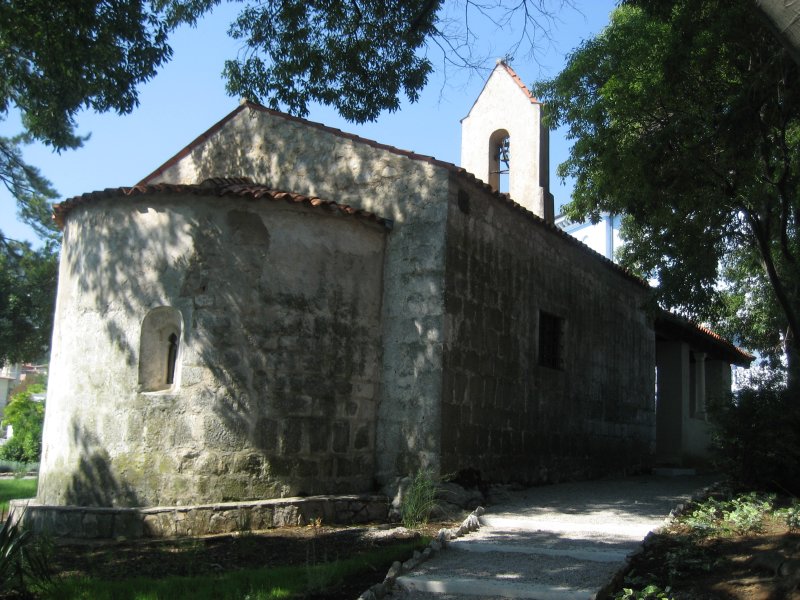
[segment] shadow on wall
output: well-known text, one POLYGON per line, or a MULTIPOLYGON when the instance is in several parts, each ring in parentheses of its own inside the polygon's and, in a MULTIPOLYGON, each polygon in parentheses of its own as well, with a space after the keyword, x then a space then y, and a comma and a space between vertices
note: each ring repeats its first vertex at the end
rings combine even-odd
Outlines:
MULTIPOLYGON (((209 369, 221 387, 215 392, 213 410, 225 432, 213 441, 219 451, 238 451, 243 442, 250 453, 246 469, 258 477, 245 485, 262 486, 242 491, 245 496, 328 493, 336 491, 337 479, 344 490, 365 489, 371 482, 374 429, 374 392, 356 390, 357 382, 376 382, 379 351, 379 305, 371 319, 365 318, 357 278, 359 255, 338 254, 312 241, 297 240, 297 247, 271 246, 271 236, 263 222, 249 213, 228 210, 224 231, 208 222, 193 229, 195 253, 186 268, 181 295, 194 298, 194 334, 203 367, 209 369), (302 263, 297 262, 297 253, 303 253, 302 263)), ((301 211, 292 214, 299 222, 312 222, 333 230, 349 224, 318 211, 301 211)), ((379 289, 381 261, 376 261, 378 273, 361 273, 361 284, 379 289)))
MULTIPOLYGON (((256 480, 286 474, 312 482, 319 477, 372 478, 376 432, 363 422, 376 420, 359 398, 381 393, 356 388, 381 346, 365 349, 359 340, 366 335, 350 296, 331 288, 323 270, 311 269, 302 251, 297 251, 294 266, 319 287, 305 297, 286 293, 262 276, 266 257, 271 250, 270 234, 259 220, 231 210, 242 200, 210 197, 212 201, 232 207, 223 228, 211 218, 197 218, 187 224, 171 217, 156 195, 93 201, 74 210, 85 222, 81 227, 84 246, 65 243, 71 282, 94 305, 81 307, 104 330, 108 341, 131 369, 139 362, 139 327, 149 308, 171 304, 183 313, 187 345, 201 350, 181 367, 205 372, 191 383, 217 416, 194 428, 188 443, 233 455, 256 480), (112 223, 103 208, 106 203, 120 208, 130 203, 130 213, 116 212, 112 223), (194 256, 182 254, 187 234, 193 239, 194 256), (321 308, 329 309, 330 319, 314 316, 321 308), (215 280, 211 272, 222 267, 226 276, 215 280), (135 211, 150 212, 146 224, 135 211), (231 249, 230 229, 237 249, 231 249), (314 304, 324 297, 326 307, 314 304)), ((193 152, 198 181, 212 177, 250 177, 254 182, 346 203, 403 223, 412 209, 434 223, 442 206, 430 201, 432 182, 426 178, 429 167, 359 145, 340 153, 342 140, 328 134, 317 135, 297 123, 266 124, 263 136, 249 130, 261 125, 256 118, 240 134, 238 145, 230 134, 193 152), (279 163, 278 181, 270 181, 270 171, 279 163)), ((430 394, 419 376, 436 370, 438 334, 415 346, 393 351, 391 375, 405 374, 401 382, 391 386, 386 406, 393 407, 391 436, 384 432, 381 444, 396 454, 411 455, 428 439, 417 431, 427 421, 423 398, 430 394)), ((435 331, 423 305, 409 318, 403 310, 413 300, 407 281, 437 287, 437 261, 415 266, 400 261, 394 253, 392 308, 384 312, 385 338, 399 340, 410 330, 435 331)), ((426 234, 427 228, 396 228, 389 243, 416 248, 421 256, 436 256, 443 241, 426 234)), ((102 436, 94 454, 86 454, 86 470, 111 474, 102 436)), ((115 394, 122 400, 136 393, 125 381, 111 382, 105 400, 115 394)), ((96 351, 88 339, 75 336, 87 357, 96 351)), ((131 444, 139 444, 136 431, 124 432, 131 444)), ((191 385, 188 376, 181 382, 181 393, 191 385)), ((254 498, 263 493, 250 487, 246 493, 254 498)), ((85 373, 85 369, 71 368, 72 373, 85 373)))
POLYGON ((65 499, 67 505, 84 506, 138 506, 139 502, 134 491, 115 477, 110 466, 110 459, 107 453, 94 435, 73 422, 71 426, 72 443, 79 453, 80 457, 79 466, 72 474, 66 486, 65 499))
MULTIPOLYGON (((69 278, 78 284, 84 298, 93 298, 95 312, 102 317, 109 342, 124 356, 126 365, 133 367, 138 363, 138 336, 129 337, 128 319, 133 315, 140 320, 144 318, 142 306, 154 307, 162 303, 164 294, 160 278, 171 266, 168 259, 169 249, 177 246, 180 240, 175 222, 167 218, 162 219, 159 227, 147 227, 133 214, 111 221, 104 211, 95 209, 96 203, 83 208, 79 207, 75 211, 86 211, 82 228, 90 242, 86 245, 69 240, 70 229, 64 245, 69 263, 69 278), (140 270, 144 265, 139 264, 141 246, 151 249, 153 255, 162 257, 154 264, 148 265, 154 271, 144 274, 140 270)), ((121 204, 138 201, 136 197, 111 200, 121 204)), ((93 349, 92 345, 79 339, 81 349, 93 349)), ((86 372, 81 368, 76 372, 86 372)))

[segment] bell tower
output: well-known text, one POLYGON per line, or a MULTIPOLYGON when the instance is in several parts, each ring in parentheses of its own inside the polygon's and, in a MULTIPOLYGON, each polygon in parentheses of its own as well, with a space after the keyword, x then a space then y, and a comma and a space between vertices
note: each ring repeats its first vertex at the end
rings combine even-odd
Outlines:
POLYGON ((542 104, 534 98, 515 72, 506 62, 499 60, 467 116, 462 119, 461 166, 500 192, 508 193, 512 200, 550 223, 554 221, 554 201, 549 189, 549 131, 542 123, 542 104))

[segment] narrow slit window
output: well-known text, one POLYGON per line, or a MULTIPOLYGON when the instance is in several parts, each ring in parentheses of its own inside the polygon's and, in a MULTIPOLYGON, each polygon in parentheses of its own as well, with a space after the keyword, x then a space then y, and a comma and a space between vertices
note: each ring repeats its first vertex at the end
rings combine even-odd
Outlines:
POLYGON ((143 392, 151 392, 171 390, 177 386, 180 363, 180 344, 182 324, 182 318, 179 310, 169 307, 158 307, 150 311, 144 318, 141 328, 139 354, 139 389, 143 392))
POLYGON ((174 384, 174 379, 177 356, 178 348, 178 337, 176 333, 170 334, 168 339, 167 360, 166 370, 167 368, 166 383, 170 385, 174 384))

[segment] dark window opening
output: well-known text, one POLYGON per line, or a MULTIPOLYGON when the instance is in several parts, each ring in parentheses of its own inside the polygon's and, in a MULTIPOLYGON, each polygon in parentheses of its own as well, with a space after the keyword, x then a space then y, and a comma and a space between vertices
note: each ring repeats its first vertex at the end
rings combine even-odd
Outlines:
POLYGON ((458 206, 461 212, 466 215, 469 215, 470 211, 470 198, 468 194, 463 190, 458 190, 457 200, 458 206))
POLYGON ((539 364, 546 367, 554 369, 562 370, 564 366, 564 320, 559 317, 540 310, 539 317, 539 364))
POLYGON ((510 175, 510 136, 506 130, 497 130, 491 136, 489 142, 489 184, 496 191, 503 193, 509 193, 510 175))
POLYGON ((509 193, 510 155, 510 138, 507 136, 501 139, 495 150, 497 156, 496 163, 498 168, 496 172, 498 177, 497 191, 504 193, 509 193))
POLYGON ((179 384, 180 376, 180 344, 182 324, 182 318, 180 313, 177 309, 162 306, 152 309, 144 318, 141 326, 139 352, 139 391, 144 392, 155 392, 173 390, 179 384))
POLYGON ((166 374, 166 383, 171 386, 174 382, 175 369, 177 357, 178 345, 178 336, 173 332, 168 339, 166 374))

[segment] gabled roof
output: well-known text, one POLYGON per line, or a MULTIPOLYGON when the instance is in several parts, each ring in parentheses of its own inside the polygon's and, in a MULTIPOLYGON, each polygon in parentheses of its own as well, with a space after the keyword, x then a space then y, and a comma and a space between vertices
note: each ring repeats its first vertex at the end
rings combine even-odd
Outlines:
POLYGON ((498 59, 495 67, 490 75, 486 80, 480 92, 471 106, 467 114, 461 121, 467 118, 471 113, 483 94, 492 76, 499 68, 510 76, 513 81, 520 89, 528 101, 532 104, 543 104, 537 99, 536 99, 515 71, 502 59, 498 59))
POLYGON ((537 99, 536 99, 523 82, 516 72, 503 60, 498 60, 498 67, 502 67, 510 76, 532 104, 543 104, 537 99))
POLYGON ((684 341, 696 348, 714 356, 723 359, 732 364, 747 366, 753 361, 754 357, 711 330, 686 318, 661 309, 655 320, 655 327, 657 335, 667 339, 684 341))
POLYGON ((250 200, 282 201, 335 211, 377 223, 389 229, 393 223, 389 220, 379 217, 373 213, 316 197, 311 197, 289 192, 274 190, 262 185, 255 184, 246 178, 213 178, 198 184, 141 184, 131 187, 110 188, 102 191, 87 193, 67 200, 54 206, 53 218, 59 227, 63 228, 66 218, 70 211, 81 205, 109 198, 124 199, 152 195, 188 195, 244 198, 250 200))
MULTIPOLYGON (((116 197, 125 197, 181 189, 185 193, 200 193, 196 186, 171 184, 151 184, 150 181, 184 158, 210 138, 243 111, 252 110, 329 133, 338 137, 408 158, 415 161, 423 162, 448 170, 451 175, 464 182, 476 186, 536 225, 549 230, 593 257, 614 271, 642 287, 649 289, 649 285, 644 281, 563 231, 513 201, 507 194, 498 192, 464 168, 432 157, 401 149, 339 130, 335 128, 270 109, 250 101, 243 101, 239 106, 173 156, 134 186, 115 188, 85 194, 65 201, 54 208, 54 219, 59 226, 63 226, 65 216, 75 206, 101 198, 116 197)), ((372 215, 377 220, 391 226, 391 221, 372 215)), ((350 211, 360 212, 350 207, 336 204, 350 211)), ((311 198, 324 203, 335 204, 335 202, 311 198)), ((502 65, 509 73, 514 73, 507 65, 502 65)), ((524 91, 529 94, 524 86, 519 82, 524 91)), ((274 192, 282 194, 291 194, 288 192, 274 192)), ((297 193, 295 197, 306 198, 297 193)), ((256 186, 266 191, 265 186, 256 186)), ((212 192, 205 191, 201 193, 213 194, 212 192)))
POLYGON ((267 114, 271 116, 326 132, 341 138, 406 157, 416 161, 429 163, 436 166, 459 171, 467 174, 467 171, 451 163, 439 160, 431 156, 420 154, 402 149, 353 134, 329 126, 277 111, 251 101, 242 101, 238 107, 202 134, 140 181, 137 185, 146 184, 190 154, 196 148, 211 137, 242 112, 247 109, 267 114))

